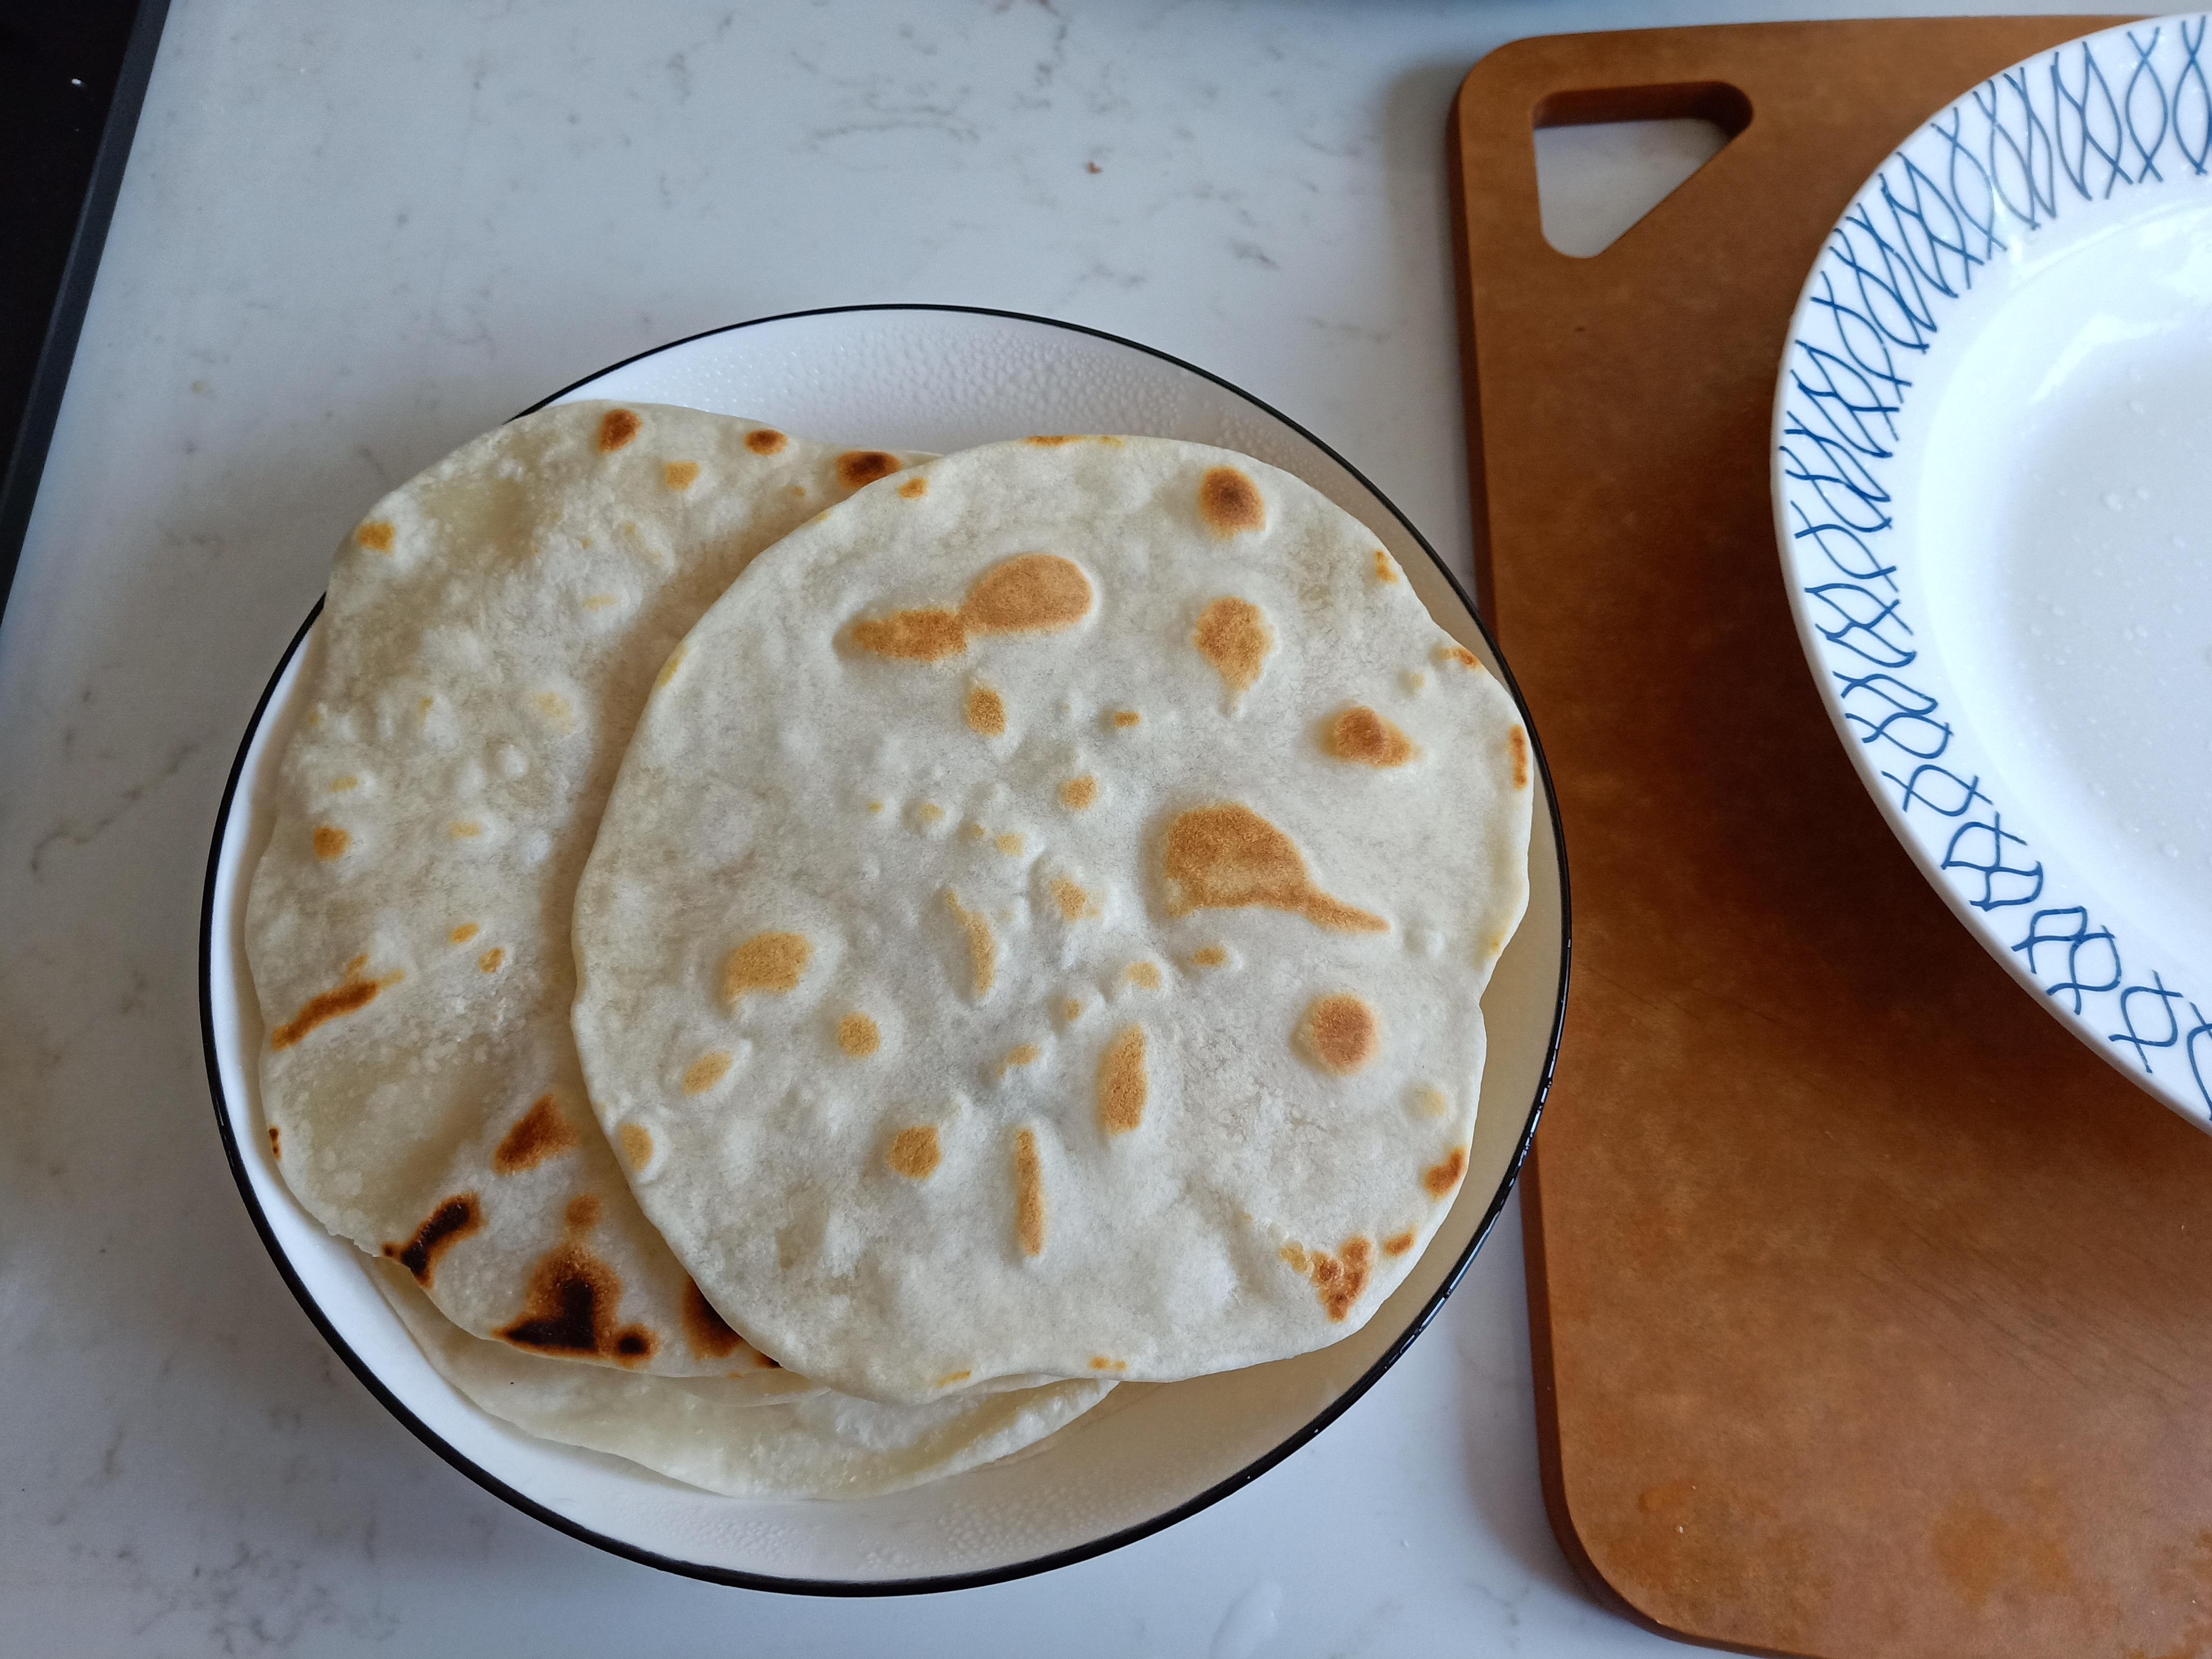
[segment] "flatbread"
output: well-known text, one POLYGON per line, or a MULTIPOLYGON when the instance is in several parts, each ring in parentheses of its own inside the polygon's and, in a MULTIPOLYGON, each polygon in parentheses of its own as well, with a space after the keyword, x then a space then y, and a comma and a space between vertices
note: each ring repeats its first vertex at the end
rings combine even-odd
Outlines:
POLYGON ((1109 1382, 1063 1381, 1015 1391, 972 1394, 915 1407, 886 1406, 827 1393, 769 1401, 726 1379, 635 1375, 533 1354, 468 1335, 444 1319, 405 1273, 392 1268, 376 1274, 380 1287, 434 1369, 478 1407, 540 1438, 614 1455, 685 1484, 726 1496, 765 1499, 861 1498, 896 1492, 999 1460, 1033 1445, 1096 1406, 1114 1387, 1109 1382))
POLYGON ((586 1104, 569 1029, 569 900, 624 743, 669 648, 757 551, 810 516, 908 459, 812 444, 750 422, 645 404, 574 403, 526 416, 472 442, 382 500, 337 551, 321 623, 323 665, 279 769, 275 834, 255 872, 246 917, 248 953, 269 1036, 260 1064, 264 1112, 280 1168, 301 1202, 333 1232, 407 1266, 441 1311, 471 1333, 550 1353, 681 1376, 767 1373, 760 1390, 804 1389, 727 1328, 640 1214, 586 1104))
POLYGON ((1532 757, 1510 696, 1426 611, 1369 531, 1301 481, 1239 455, 1187 442, 1031 440, 949 456, 866 489, 760 559, 688 636, 641 720, 578 893, 576 1032, 592 1103, 655 1226, 738 1330, 836 1390, 915 1403, 1002 1373, 1173 1379, 1300 1353, 1356 1331, 1417 1259, 1463 1178, 1485 1051, 1479 997, 1526 903, 1532 757))

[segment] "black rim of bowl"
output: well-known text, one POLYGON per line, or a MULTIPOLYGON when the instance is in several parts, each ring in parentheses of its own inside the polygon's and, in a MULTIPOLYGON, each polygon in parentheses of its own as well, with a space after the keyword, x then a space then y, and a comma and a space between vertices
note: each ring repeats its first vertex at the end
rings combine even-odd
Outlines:
POLYGON ((256 1230, 285 1284, 318 1332, 373 1396, 416 1438, 477 1486, 550 1527, 622 1558, 687 1577, 757 1590, 834 1597, 896 1596, 977 1588, 1042 1573, 1100 1556, 1171 1527, 1242 1489, 1312 1440, 1368 1391, 1426 1328, 1462 1279, 1496 1222, 1522 1167, 1553 1079, 1563 1030, 1571 957, 1571 908, 1565 838, 1547 760, 1524 698, 1497 642, 1457 578, 1414 525, 1347 459, 1297 422, 1224 379, 1177 356, 1103 331, 1019 312, 954 305, 884 303, 817 308, 766 316, 706 331, 635 354, 564 387, 521 413, 535 412, 633 362, 715 335, 799 319, 857 313, 947 313, 997 318, 1085 335, 1143 353, 1200 377, 1247 401, 1316 446, 1379 501, 1434 563, 1491 647, 1526 728, 1545 791, 1559 871, 1561 939, 1558 995, 1542 1071, 1507 1170, 1467 1246, 1425 1305, 1370 1367, 1317 1414, 1261 1456, 1192 1498, 1147 1520, 1076 1547, 984 1571, 921 1577, 862 1582, 775 1577, 682 1561, 599 1533, 519 1492, 442 1438, 396 1397, 331 1323, 292 1267, 262 1207, 244 1164, 220 1072, 212 1002, 214 906, 222 848, 247 755, 281 680, 324 607, 319 599, 293 637, 257 703, 227 781, 216 823, 205 881, 199 942, 199 988, 204 1054, 225 1158, 256 1230))

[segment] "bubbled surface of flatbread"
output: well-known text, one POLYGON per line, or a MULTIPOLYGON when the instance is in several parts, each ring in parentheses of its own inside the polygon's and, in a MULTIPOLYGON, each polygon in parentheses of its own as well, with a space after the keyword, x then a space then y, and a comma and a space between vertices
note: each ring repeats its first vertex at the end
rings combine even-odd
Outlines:
POLYGON ((577 896, 578 1035, 592 1099, 649 1216, 738 1329, 834 1389, 908 1403, 1003 1372, 1168 1380, 1301 1353, 1356 1331, 1419 1255, 1463 1176, 1485 1049, 1479 996, 1525 904, 1532 757, 1509 694, 1435 623, 1367 530, 1301 481, 1238 455, 1185 442, 1030 440, 949 456, 871 487, 772 550, 700 621, 641 720, 577 896), (716 1081, 696 1093, 683 1080, 710 1056, 716 1081))
POLYGON ((1094 1381, 1061 1381, 1006 1392, 978 1392, 915 1406, 889 1406, 820 1391, 796 1398, 765 1399, 724 1378, 635 1375, 534 1355, 469 1335, 443 1318, 405 1274, 395 1269, 379 1277, 381 1289, 435 1370, 481 1409, 541 1438, 611 1454, 686 1484, 726 1496, 767 1499, 862 1498, 896 1492, 1006 1457, 1036 1443, 1099 1403, 1114 1385, 1094 1381))
POLYGON ((640 1212, 586 1101, 567 1016, 574 978, 568 936, 572 892, 629 731, 670 649, 755 553, 902 459, 809 443, 750 422, 650 404, 574 403, 523 417, 468 445, 380 501, 337 551, 323 616, 320 672, 279 767, 276 823, 249 893, 247 950, 267 1031, 260 1065, 264 1111, 280 1169, 305 1206, 333 1232, 404 1265, 441 1310, 471 1333, 528 1350, 675 1375, 755 1376, 754 1390, 778 1394, 811 1386, 781 1372, 721 1322, 640 1212))

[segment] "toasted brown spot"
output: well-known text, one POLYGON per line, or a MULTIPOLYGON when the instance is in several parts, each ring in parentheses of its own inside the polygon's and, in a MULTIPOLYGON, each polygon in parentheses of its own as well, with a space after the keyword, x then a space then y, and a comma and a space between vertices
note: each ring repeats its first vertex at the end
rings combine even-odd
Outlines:
POLYGON ((426 726, 430 714, 436 706, 436 698, 433 696, 425 696, 420 699, 418 705, 418 722, 426 726))
POLYGON ((1424 1185, 1431 1196, 1439 1199, 1446 1198, 1457 1188, 1468 1167, 1468 1148, 1463 1146, 1454 1148, 1443 1161, 1425 1170, 1423 1176, 1424 1185))
POLYGON ((1005 560, 984 573, 969 589, 960 613, 967 629, 978 634, 1060 632, 1074 625, 1090 613, 1095 599, 1090 579, 1078 564, 1058 555, 1031 553, 1005 560))
POLYGON ((933 1386, 942 1389, 970 1379, 973 1371, 966 1369, 948 1373, 938 1379, 933 1386))
POLYGON ((728 1325, 696 1284, 687 1277, 682 1304, 681 1317, 687 1343, 695 1356, 703 1358, 725 1359, 740 1346, 744 1339, 728 1325))
POLYGON ((548 720, 562 730, 574 730, 575 724, 574 707, 566 697, 552 691, 541 691, 533 695, 533 704, 548 720))
POLYGON ((1308 1059, 1332 1075, 1342 1076, 1354 1074, 1370 1063, 1380 1049, 1380 1022, 1375 1010, 1362 998, 1346 993, 1318 997, 1310 1005, 1297 1030, 1297 1045, 1308 1059))
POLYGON ((1231 695, 1232 705, 1259 680, 1275 643, 1274 633, 1259 606, 1232 596, 1216 599, 1200 616, 1191 642, 1214 666, 1231 695))
POLYGON ((389 986, 401 981, 404 971, 398 970, 382 980, 368 980, 358 976, 366 957, 356 957, 348 966, 343 984, 311 998, 294 1018, 270 1035, 271 1051, 283 1051, 294 1046, 324 1023, 360 1011, 389 986))
POLYGON ((357 788, 361 781, 356 775, 347 774, 334 779, 330 786, 331 793, 349 793, 357 788))
POLYGON ((1241 532, 1260 531, 1266 524, 1266 504, 1255 482, 1235 467, 1221 466, 1208 470, 1201 481, 1198 499, 1199 515, 1216 536, 1226 538, 1241 532))
POLYGON ((351 836, 345 830, 329 825, 318 825, 313 832, 313 846, 317 857, 326 861, 335 860, 343 855, 351 844, 351 836))
POLYGON ((1443 1091, 1431 1084, 1414 1086, 1411 1092, 1410 1103, 1413 1109, 1420 1115, 1431 1118, 1442 1118, 1449 1110, 1449 1099, 1443 1091))
POLYGON ((1044 447, 1058 447, 1080 441, 1079 436, 1070 434, 1035 434, 1024 440, 1029 446, 1044 447))
POLYGON ((968 726, 977 732, 990 738, 1003 735, 1006 729, 1006 715, 1003 699, 997 690, 988 686, 977 685, 970 688, 967 695, 965 713, 968 726))
POLYGON ((682 1079, 682 1086, 685 1095, 695 1096, 707 1092, 726 1076, 734 1062, 734 1056, 727 1051, 711 1050, 699 1056, 686 1070, 682 1079))
POLYGON ((898 488, 897 493, 904 499, 915 500, 923 497, 928 491, 928 480, 927 477, 918 475, 902 483, 898 488))
POLYGON ((921 1124, 902 1130, 892 1139, 885 1159, 894 1172, 912 1180, 927 1179, 939 1166, 943 1159, 936 1127, 921 1124))
MULTIPOLYGON (((615 594, 601 593, 586 596, 581 602, 586 610, 596 611, 611 608, 621 603, 620 597, 615 594)), ((586 545, 590 544, 586 538, 586 545)))
POLYGON ((1356 705, 1340 713, 1326 726, 1322 739, 1324 750, 1335 759, 1379 768, 1396 768, 1419 757, 1421 751, 1402 731, 1372 708, 1356 705))
POLYGON ((1407 670, 1403 676, 1404 685, 1409 692, 1417 694, 1424 690, 1427 684, 1427 675, 1421 670, 1407 670))
POLYGON ((1395 583, 1400 580, 1396 568, 1384 549, 1376 548, 1373 555, 1376 578, 1383 583, 1395 583))
MULTIPOLYGON (((787 447, 788 439, 781 431, 763 428, 748 433, 744 441, 747 448, 754 453, 765 456, 780 453, 787 447)), ((804 494, 803 487, 793 485, 793 494, 804 494)))
POLYGON ((1089 1363, 1093 1370, 1125 1370, 1128 1368, 1126 1361, 1115 1360, 1102 1355, 1092 1357, 1089 1363))
POLYGON ((942 820, 946 815, 945 809, 937 804, 930 802, 921 802, 915 808, 915 816, 924 824, 932 824, 942 820))
POLYGON ((1064 877, 1057 877, 1051 881, 1050 891, 1064 919, 1071 922, 1099 914, 1089 893, 1075 881, 1064 877))
POLYGON ((278 1126, 271 1125, 267 1128, 272 1156, 281 1162, 281 1134, 278 1126))
POLYGON ((1143 717, 1139 712, 1130 709, 1121 709, 1114 712, 1111 717, 1112 724, 1115 728, 1124 730, 1133 729, 1141 724, 1143 717))
POLYGON ((1529 749, 1525 730, 1517 725, 1509 730, 1509 744, 1511 755, 1513 787, 1516 789, 1528 788, 1530 777, 1530 762, 1529 749))
POLYGON ((496 973, 504 964, 507 954, 503 947, 495 946, 482 953, 477 961, 479 969, 487 974, 496 973))
POLYGON ((556 1096, 549 1093, 539 1097, 503 1137, 495 1151, 492 1162, 495 1171, 502 1176, 520 1173, 580 1145, 578 1134, 561 1112, 556 1096))
POLYGON ((356 541, 362 549, 380 553, 389 553, 394 546, 395 528, 389 521, 372 520, 361 525, 356 532, 356 541))
POLYGON ((749 992, 788 993, 798 986, 811 958, 811 945, 804 935, 786 932, 765 932, 746 940, 730 953, 724 964, 721 989, 724 1003, 733 1007, 749 992))
POLYGON ((1163 872, 1167 884, 1170 915, 1179 916, 1200 908, 1264 906, 1301 915, 1322 927, 1340 932, 1387 932, 1387 921, 1330 897, 1312 884, 1301 853, 1288 836, 1245 805, 1223 803, 1181 812, 1170 823, 1163 842, 1163 872))
POLYGON ((1164 981, 1161 969, 1157 963, 1148 960, 1143 960, 1128 964, 1123 972, 1126 981, 1141 988, 1156 990, 1161 988, 1164 981))
POLYGON ((970 956, 974 994, 979 1000, 988 994, 995 981, 998 945, 987 916, 981 912, 966 910, 949 888, 945 894, 948 908, 966 933, 970 956))
POLYGON ((1224 945, 1217 944, 1202 947, 1194 953, 1192 960, 1196 966, 1210 969, 1225 966, 1229 960, 1229 952, 1224 945))
POLYGON ((872 814, 881 814, 885 809, 885 803, 880 799, 874 799, 868 803, 867 810, 872 814))
POLYGON ((1041 1160, 1034 1131, 1026 1127, 1018 1130, 1015 1139, 1016 1211, 1017 1236, 1024 1254, 1033 1258, 1042 1255, 1046 1241, 1047 1206, 1041 1160))
POLYGON ((1415 1234, 1410 1230, 1393 1236, 1383 1241, 1382 1249, 1386 1254, 1395 1257, 1405 1254, 1412 1249, 1415 1241, 1415 1234))
POLYGON ((1364 1291, 1371 1273, 1373 1245, 1365 1237, 1355 1237, 1345 1242, 1338 1256, 1319 1249, 1312 1251, 1309 1273, 1318 1291, 1324 1309, 1332 1322, 1345 1321, 1364 1291))
POLYGON ((688 489, 698 478, 702 471, 698 463, 689 461, 667 463, 664 468, 664 481, 668 488, 680 491, 688 489))
POLYGON ((1024 1067, 1036 1063, 1042 1056, 1042 1048, 1035 1043, 1023 1043, 1010 1050, 1002 1060, 999 1069, 1001 1078, 1011 1070, 1024 1067))
POLYGON ((642 1170, 652 1159, 654 1146, 651 1133, 644 1126, 634 1121, 625 1121, 620 1126, 617 1137, 623 1152, 634 1170, 642 1170))
POLYGON ((483 1227, 483 1217, 477 1194, 471 1192, 453 1196, 440 1203, 406 1243, 387 1243, 382 1246, 383 1255, 400 1262, 425 1289, 433 1285, 439 1260, 454 1244, 483 1227))
POLYGON ((641 428, 641 418, 631 410, 618 408, 609 411, 604 416, 599 429, 599 447, 602 453, 612 453, 622 448, 633 441, 641 428))
POLYGON ((1072 1024, 1079 1019, 1085 1010, 1086 1005, 1082 999, 1071 997, 1063 1000, 1060 1010, 1061 1017, 1065 1023, 1072 1024))
POLYGON ((890 659, 932 663, 966 651, 967 630, 959 613, 941 609, 921 609, 901 611, 884 620, 856 622, 850 631, 855 647, 890 659))
POLYGON ((987 838, 988 833, 980 823, 971 820, 963 825, 962 831, 963 837, 969 840, 980 842, 987 838))
POLYGON ((847 489, 854 490, 899 470, 899 463, 894 456, 881 452, 869 451, 852 451, 838 455, 836 464, 838 477, 847 489))
POLYGON ((849 1057, 862 1058, 876 1054, 880 1046, 880 1034, 876 1020, 864 1012, 854 1012, 847 1014, 841 1019, 837 1030, 837 1042, 842 1051, 849 1057))
POLYGON ((688 642, 680 643, 672 650, 656 676, 654 684, 656 689, 664 688, 671 683, 681 667, 688 653, 688 642))
POLYGON ((456 945, 466 943, 477 936, 480 931, 479 925, 473 923, 465 923, 453 928, 449 935, 449 941, 456 945))
POLYGON ((1308 1254, 1301 1244, 1295 1241, 1285 1243, 1279 1253, 1280 1259, 1303 1277, 1309 1273, 1311 1266, 1308 1254))
POLYGON ((595 1194, 586 1192, 574 1195, 564 1209, 564 1220, 570 1229, 586 1232, 599 1225, 604 1216, 603 1200, 595 1194))
POLYGON ((1132 1132, 1140 1126, 1149 1095, 1145 1032, 1141 1026, 1129 1025, 1115 1035, 1101 1055, 1097 1080, 1098 1117, 1102 1132, 1110 1136, 1132 1132))
POLYGON ((496 1333, 513 1346, 547 1353, 605 1358, 631 1365, 649 1358, 658 1347, 657 1340, 647 1328, 635 1324, 617 1329, 615 1325, 623 1286, 616 1270, 571 1239, 549 1252, 533 1268, 523 1317, 496 1333))
POLYGON ((484 826, 481 822, 474 820, 456 820, 450 824, 448 830, 449 837, 454 839, 478 839, 484 834, 484 826))
POLYGON ((1000 854, 1008 856, 1019 856, 1025 850, 1025 840, 1020 834, 1013 832, 1004 832, 994 837, 994 846, 1000 854))
POLYGON ((1434 649, 1434 659, 1439 663, 1453 663, 1465 668, 1476 669, 1480 667, 1480 660, 1474 653, 1463 647, 1454 645, 1440 645, 1434 649))
POLYGON ((1065 780, 1059 787, 1059 798, 1063 806, 1072 811, 1085 811, 1095 803, 1099 789, 1095 775, 1085 774, 1065 780))

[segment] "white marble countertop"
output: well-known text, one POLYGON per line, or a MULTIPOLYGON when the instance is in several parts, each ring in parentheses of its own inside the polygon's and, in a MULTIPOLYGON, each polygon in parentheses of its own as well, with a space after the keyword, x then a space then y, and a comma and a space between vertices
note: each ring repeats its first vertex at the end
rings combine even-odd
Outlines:
MULTIPOLYGON (((1448 100, 1472 63, 1511 37, 1654 21, 1633 0, 1565 4, 1012 0, 738 4, 175 0, 0 645, 0 1627, 8 1652, 152 1655, 392 1652, 1202 1655, 1639 1654, 1672 1647, 1590 1603, 1550 1538, 1538 1488, 1517 1210, 1510 1211, 1430 1334, 1335 1426, 1250 1488, 1162 1535, 1048 1577, 933 1599, 836 1601, 749 1594, 673 1578, 600 1553, 511 1510, 449 1469, 383 1412, 322 1344, 264 1255, 224 1167, 202 1073, 193 962, 206 842, 235 744, 272 664, 322 586, 329 550, 369 500, 460 441, 583 374, 662 341, 745 317, 845 302, 923 299, 1037 311, 1128 335, 1200 363, 1271 401, 1340 447, 1466 570, 1466 493, 1442 141, 1448 100)), ((1691 3, 1667 21, 1740 21, 1814 7, 1691 3)))

